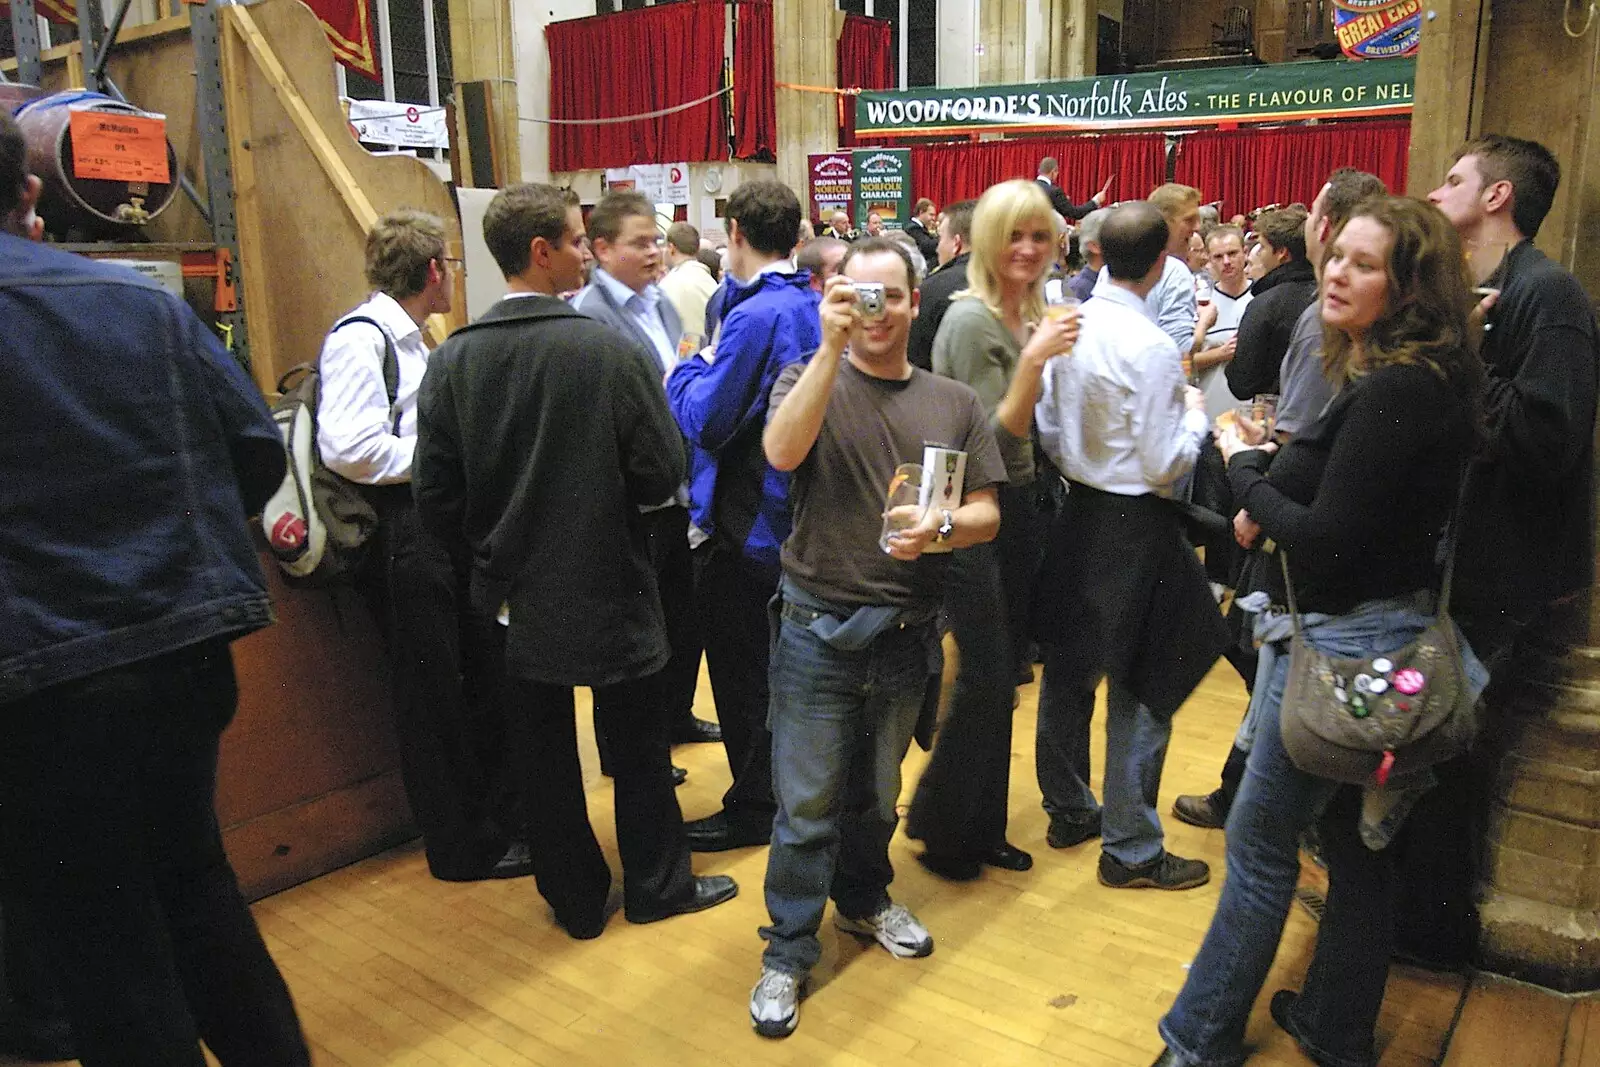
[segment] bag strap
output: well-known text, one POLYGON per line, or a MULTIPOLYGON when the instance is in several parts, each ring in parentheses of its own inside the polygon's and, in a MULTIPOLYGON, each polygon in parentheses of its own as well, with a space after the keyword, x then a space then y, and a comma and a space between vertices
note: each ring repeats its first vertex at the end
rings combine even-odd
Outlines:
POLYGON ((399 372, 397 352, 392 338, 379 322, 368 316, 349 316, 337 322, 330 332, 330 334, 352 323, 366 323, 377 329, 384 341, 384 355, 382 365, 382 371, 392 422, 391 432, 393 436, 399 437, 401 415, 396 409, 399 384, 399 372))
MULTIPOLYGON (((1458 493, 1445 533, 1447 548, 1442 570, 1440 589, 1435 615, 1442 617, 1448 615, 1453 583, 1453 577, 1460 527, 1471 464, 1470 459, 1464 467, 1458 486, 1458 493)), ((1302 622, 1289 571, 1288 552, 1280 546, 1278 550, 1285 586, 1285 594, 1296 638, 1302 636, 1302 622)))

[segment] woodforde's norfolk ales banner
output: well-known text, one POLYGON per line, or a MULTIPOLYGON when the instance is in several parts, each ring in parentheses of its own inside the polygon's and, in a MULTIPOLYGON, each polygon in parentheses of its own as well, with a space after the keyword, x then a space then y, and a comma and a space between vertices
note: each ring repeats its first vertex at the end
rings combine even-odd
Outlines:
POLYGON ((1359 61, 1337 60, 1100 77, 1065 81, 955 89, 863 90, 856 99, 857 133, 863 136, 917 136, 977 132, 1096 131, 1149 128, 1177 128, 1231 123, 1290 122, 1313 118, 1366 117, 1411 113, 1416 63, 1414 58, 1359 61))

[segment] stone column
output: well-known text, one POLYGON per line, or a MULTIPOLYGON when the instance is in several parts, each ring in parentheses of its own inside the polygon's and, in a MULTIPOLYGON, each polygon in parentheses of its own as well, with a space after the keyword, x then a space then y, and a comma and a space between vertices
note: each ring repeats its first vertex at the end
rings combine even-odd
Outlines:
POLYGON ((1038 72, 1041 79, 1063 80, 1095 76, 1097 67, 1098 37, 1097 28, 1098 0, 1040 0, 1042 7, 1044 38, 1041 44, 1038 72))
MULTIPOLYGON (((1493 789, 1488 860, 1481 896, 1484 925, 1481 954, 1492 970, 1567 991, 1600 989, 1600 591, 1591 590, 1574 606, 1563 634, 1569 641, 1539 651, 1528 681, 1500 698, 1494 735, 1485 738, 1485 755, 1499 766, 1493 789)), ((1600 292, 1600 111, 1595 74, 1600 56, 1600 23, 1575 40, 1562 31, 1563 0, 1439 0, 1426 7, 1423 49, 1418 68, 1409 191, 1419 196, 1438 184, 1461 140, 1483 131, 1534 138, 1552 149, 1564 167, 1558 197, 1536 244, 1572 269, 1592 295, 1600 292)))
MULTIPOLYGON (((775 78, 778 83, 832 88, 837 83, 837 42, 844 16, 827 0, 774 0, 775 78)), ((807 153, 832 151, 838 144, 837 99, 831 94, 780 88, 776 92, 777 124, 777 177, 804 198, 808 195, 807 153)), ((854 98, 842 98, 846 107, 854 108, 854 98)))

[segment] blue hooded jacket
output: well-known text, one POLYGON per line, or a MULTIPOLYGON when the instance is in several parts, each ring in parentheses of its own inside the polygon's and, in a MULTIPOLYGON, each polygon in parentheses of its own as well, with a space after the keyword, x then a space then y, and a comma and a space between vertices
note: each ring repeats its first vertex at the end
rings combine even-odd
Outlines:
POLYGON ((770 570, 776 582, 781 545, 789 533, 788 474, 776 471, 766 462, 761 443, 770 393, 781 371, 792 362, 804 360, 820 346, 819 296, 809 288, 810 272, 803 270, 790 274, 768 271, 747 285, 729 287, 712 362, 696 354, 679 361, 666 383, 670 407, 690 446, 690 516, 701 530, 739 548, 748 560, 770 570))

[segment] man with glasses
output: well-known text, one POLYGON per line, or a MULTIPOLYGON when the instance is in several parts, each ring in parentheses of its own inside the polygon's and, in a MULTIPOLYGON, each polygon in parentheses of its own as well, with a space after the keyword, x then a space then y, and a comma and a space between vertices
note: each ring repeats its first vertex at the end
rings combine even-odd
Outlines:
POLYGON ((482 642, 461 626, 466 560, 453 560, 439 541, 419 527, 410 483, 417 436, 417 393, 430 357, 422 328, 428 316, 451 311, 455 260, 447 255, 444 224, 437 216, 401 210, 378 219, 367 239, 365 272, 372 296, 333 325, 322 350, 317 444, 328 469, 362 486, 380 521, 356 581, 382 631, 389 654, 396 729, 404 784, 433 876, 450 882, 510 877, 533 873, 525 846, 511 844, 511 827, 501 826, 490 806, 492 771, 483 756, 499 747, 499 717, 490 693, 472 699, 482 642), (393 349, 398 375, 392 401, 384 377, 386 353, 393 349))

